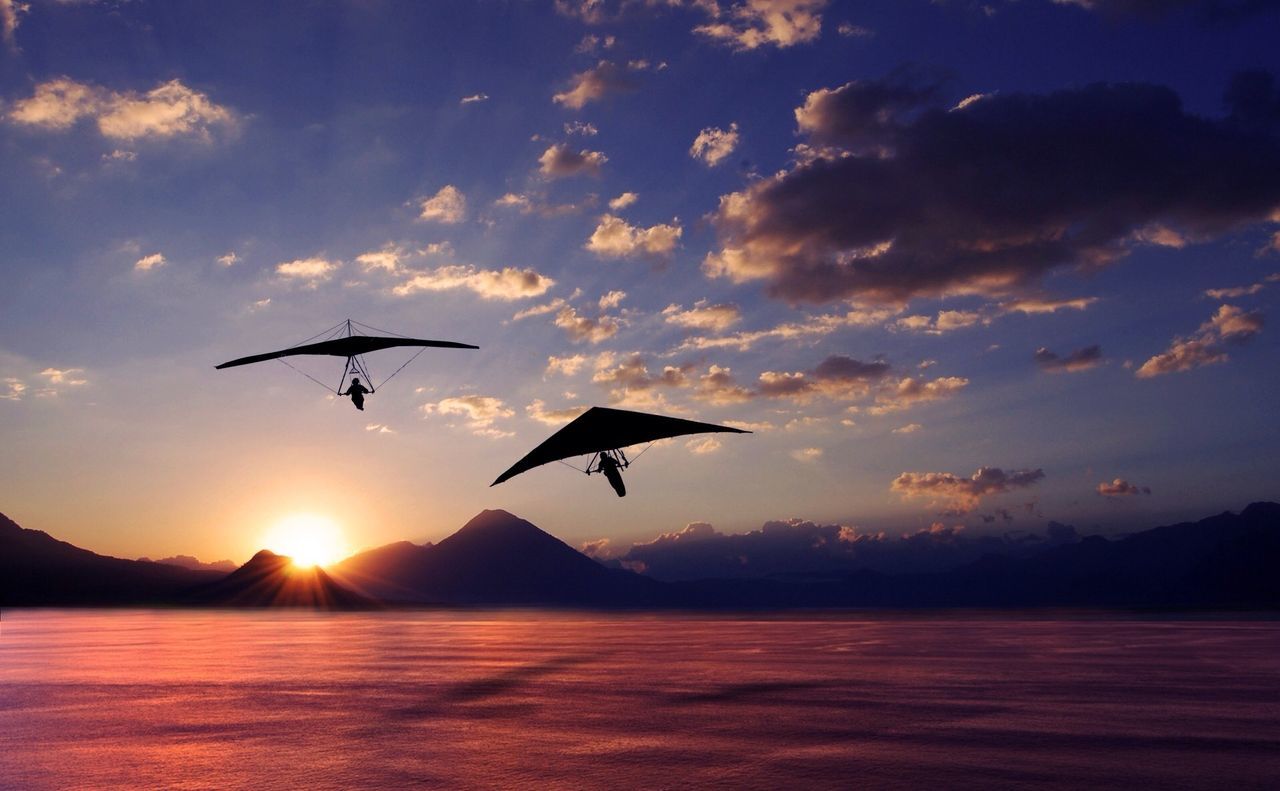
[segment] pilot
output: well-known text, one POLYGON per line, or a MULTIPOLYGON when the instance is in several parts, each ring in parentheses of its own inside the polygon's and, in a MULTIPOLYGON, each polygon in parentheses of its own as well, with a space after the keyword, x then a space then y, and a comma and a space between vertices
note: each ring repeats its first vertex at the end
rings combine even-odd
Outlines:
POLYGON ((353 377, 350 385, 346 391, 338 394, 342 396, 350 396, 355 407, 359 410, 364 411, 364 394, 373 394, 374 390, 365 388, 361 383, 359 377, 353 377))
POLYGON ((626 494, 625 486, 620 472, 621 465, 608 451, 600 454, 597 470, 595 471, 603 473, 619 497, 624 497, 626 494))

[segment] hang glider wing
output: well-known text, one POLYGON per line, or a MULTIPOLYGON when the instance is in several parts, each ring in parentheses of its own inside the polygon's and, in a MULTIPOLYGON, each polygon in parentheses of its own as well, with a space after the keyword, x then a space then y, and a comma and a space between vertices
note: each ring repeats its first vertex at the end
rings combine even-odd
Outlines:
POLYGON ((428 347, 474 349, 480 348, 473 345, 456 342, 397 337, 385 337, 358 335, 353 335, 320 342, 297 346, 286 349, 238 358, 215 366, 216 370, 298 355, 324 355, 347 358, 393 347, 428 347))
POLYGON ((499 476, 490 486, 496 485, 537 466, 567 458, 620 448, 666 438, 692 434, 717 432, 752 433, 741 429, 659 415, 601 407, 593 407, 562 428, 499 476))

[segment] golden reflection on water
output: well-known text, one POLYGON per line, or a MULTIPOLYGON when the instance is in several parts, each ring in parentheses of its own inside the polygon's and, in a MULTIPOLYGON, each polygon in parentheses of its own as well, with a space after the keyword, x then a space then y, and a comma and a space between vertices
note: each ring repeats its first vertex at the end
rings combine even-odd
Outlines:
POLYGON ((221 788, 380 787, 428 784, 455 787, 620 787, 724 784, 739 787, 887 785, 985 788, 1033 783, 1053 787, 1258 785, 1280 776, 1280 624, 1269 622, 838 616, 720 617, 638 614, 417 612, 341 613, 190 611, 5 611, 0 622, 0 788, 112 787, 221 788))

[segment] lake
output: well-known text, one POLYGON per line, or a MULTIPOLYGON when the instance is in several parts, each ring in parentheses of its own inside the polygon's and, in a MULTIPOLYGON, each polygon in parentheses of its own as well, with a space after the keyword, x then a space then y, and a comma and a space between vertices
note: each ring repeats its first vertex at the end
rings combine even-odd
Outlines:
POLYGON ((980 614, 884 615, 861 614, 717 615, 398 611, 374 613, 104 610, 5 610, 0 621, 0 787, 21 789, 128 788, 629 787, 844 788, 854 787, 1259 788, 1280 786, 1280 621, 980 614))

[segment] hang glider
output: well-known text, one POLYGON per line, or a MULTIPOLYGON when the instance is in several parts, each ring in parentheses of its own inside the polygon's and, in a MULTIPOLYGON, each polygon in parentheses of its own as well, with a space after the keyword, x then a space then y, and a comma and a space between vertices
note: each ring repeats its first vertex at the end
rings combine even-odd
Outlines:
MULTIPOLYGON (((369 385, 369 389, 359 387, 365 392, 374 392, 399 373, 428 348, 479 349, 474 345, 451 341, 421 339, 396 334, 348 319, 289 348, 237 358, 214 366, 218 370, 274 360, 282 363, 338 395, 349 395, 341 391, 349 374, 359 374, 369 385), (294 356, 327 356, 346 358, 338 388, 333 388, 294 366, 286 359, 294 356), (418 347, 417 352, 375 387, 364 356, 371 353, 399 347, 418 347), (365 334, 365 330, 382 334, 376 335, 365 334)), ((352 395, 357 406, 361 406, 362 398, 352 395)))
POLYGON ((457 342, 419 339, 404 337, 386 337, 353 335, 332 340, 292 347, 286 349, 243 357, 217 365, 216 369, 222 369, 277 359, 288 356, 301 355, 324 355, 350 358, 385 349, 397 347, 417 347, 478 349, 478 346, 457 342))
POLYGON ((572 457, 591 454, 594 463, 597 455, 610 459, 594 471, 589 463, 585 472, 604 472, 621 496, 626 492, 621 487, 620 475, 615 482, 616 469, 630 466, 633 460, 629 460, 620 452, 621 448, 671 437, 703 433, 752 433, 741 429, 653 414, 602 407, 593 407, 562 428, 501 474, 490 486, 496 485, 538 466, 572 457))

